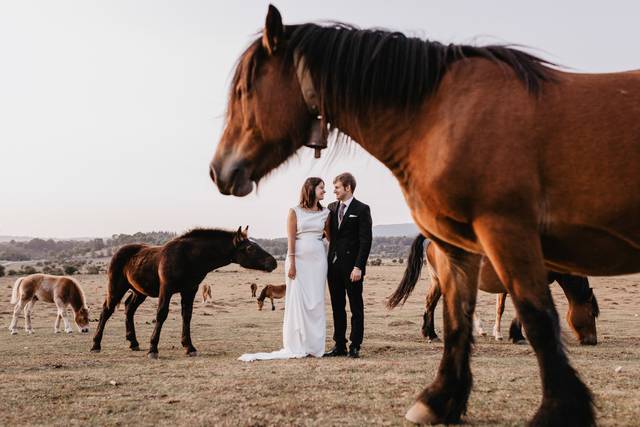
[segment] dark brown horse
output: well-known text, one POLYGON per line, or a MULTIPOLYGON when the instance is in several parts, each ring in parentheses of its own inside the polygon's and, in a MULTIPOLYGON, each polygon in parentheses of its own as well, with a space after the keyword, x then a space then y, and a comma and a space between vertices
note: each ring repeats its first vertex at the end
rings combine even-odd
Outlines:
POLYGON ((170 300, 173 294, 180 293, 181 298, 183 325, 181 342, 188 356, 196 356, 197 352, 191 341, 190 326, 194 300, 200 283, 210 271, 232 263, 236 263, 246 268, 272 272, 277 266, 276 260, 256 243, 248 239, 247 231, 239 228, 236 232, 214 229, 194 229, 170 241, 162 246, 150 246, 143 244, 132 244, 123 246, 113 255, 109 269, 109 283, 105 300, 91 351, 99 353, 105 324, 113 312, 117 304, 128 290, 133 291, 125 302, 126 330, 126 338, 129 342, 131 350, 140 350, 134 327, 134 313, 147 297, 159 298, 155 327, 150 340, 149 358, 156 359, 158 355, 158 344, 162 327, 169 311, 170 300))
MULTIPOLYGON (((586 277, 576 276, 560 273, 548 272, 548 285, 556 282, 560 285, 568 301, 567 321, 582 345, 597 345, 596 319, 599 314, 599 307, 594 293, 586 277)), ((431 285, 427 292, 425 303, 425 311, 423 316, 422 335, 430 341, 438 339, 435 329, 434 315, 441 293, 438 274, 435 268, 437 257, 445 255, 421 235, 415 240, 408 258, 405 272, 402 283, 398 287, 404 295, 408 295, 412 290, 406 290, 414 287, 422 269, 425 251, 431 278, 431 285), (421 247, 424 241, 426 245, 426 251, 421 247)), ((498 294, 496 320, 493 332, 497 340, 502 339, 500 328, 501 317, 504 310, 507 292, 498 277, 487 258, 483 258, 480 269, 478 288, 483 291, 494 294, 498 294)), ((524 341, 519 320, 514 317, 509 332, 509 339, 516 344, 524 341)))
POLYGON ((398 179, 417 226, 447 254, 437 265, 445 305, 445 337, 443 357, 434 382, 422 392, 405 416, 416 423, 454 423, 465 413, 472 383, 470 366, 471 322, 476 302, 478 275, 482 256, 487 256, 510 294, 538 360, 543 388, 542 402, 531 422, 535 425, 594 425, 595 419, 591 393, 570 364, 560 338, 559 321, 547 282, 547 270, 586 276, 631 274, 640 270, 640 72, 605 74, 566 73, 549 67, 545 61, 517 49, 501 46, 445 45, 381 30, 362 30, 345 25, 283 25, 279 11, 270 6, 263 33, 240 57, 230 91, 225 128, 209 170, 221 193, 245 197, 261 179, 305 145, 322 149, 327 129, 336 130, 340 140, 352 139, 387 166, 398 179))

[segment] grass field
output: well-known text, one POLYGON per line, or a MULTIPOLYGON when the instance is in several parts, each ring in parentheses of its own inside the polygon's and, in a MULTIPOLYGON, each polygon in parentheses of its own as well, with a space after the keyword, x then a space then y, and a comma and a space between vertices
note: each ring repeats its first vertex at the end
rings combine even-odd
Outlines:
MULTIPOLYGON (((191 332, 200 356, 185 358, 180 343, 180 296, 175 296, 161 336, 159 361, 149 361, 144 352, 130 352, 124 339, 124 312, 118 310, 107 325, 100 355, 89 352, 96 323, 91 323, 91 334, 53 334, 54 306, 38 302, 33 314, 34 335, 25 335, 21 317, 19 334, 12 337, 7 329, 13 311, 9 303, 13 278, 0 278, 0 322, 4 328, 0 335, 0 425, 234 425, 403 425, 403 414, 418 392, 433 379, 441 356, 442 344, 426 344, 419 332, 426 279, 422 282, 404 307, 390 312, 382 304, 401 278, 402 266, 371 267, 365 282, 365 336, 361 359, 312 359, 245 363, 235 360, 244 352, 277 350, 280 346, 283 301, 276 301, 277 311, 259 311, 250 295, 249 282, 280 284, 283 280, 282 266, 272 274, 249 271, 231 266, 209 275, 204 281, 213 285, 215 303, 195 306, 191 332)), ((639 425, 640 417, 640 275, 591 279, 602 310, 598 324, 599 344, 595 347, 581 347, 570 333, 563 316, 567 305, 559 287, 552 286, 571 360, 596 397, 599 424, 604 426, 639 425)), ((474 425, 521 425, 534 414, 541 398, 537 364, 531 348, 493 341, 492 337, 478 337, 472 361, 474 385, 465 422, 474 425)), ((105 275, 77 276, 88 297, 92 319, 98 319, 107 279, 105 275)), ((147 348, 157 301, 149 299, 138 310, 136 325, 141 347, 147 348)), ((480 293, 478 309, 486 330, 492 329, 495 296, 480 293)), ((502 328, 506 332, 513 310, 509 301, 502 328)), ((441 332, 440 308, 436 321, 441 332)))

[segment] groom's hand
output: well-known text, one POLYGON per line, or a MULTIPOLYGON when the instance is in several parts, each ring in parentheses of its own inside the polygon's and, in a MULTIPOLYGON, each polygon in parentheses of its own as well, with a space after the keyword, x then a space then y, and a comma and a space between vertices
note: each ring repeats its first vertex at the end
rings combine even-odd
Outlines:
POLYGON ((360 269, 358 267, 354 267, 351 273, 350 278, 351 281, 354 282, 360 281, 362 277, 362 273, 360 269))

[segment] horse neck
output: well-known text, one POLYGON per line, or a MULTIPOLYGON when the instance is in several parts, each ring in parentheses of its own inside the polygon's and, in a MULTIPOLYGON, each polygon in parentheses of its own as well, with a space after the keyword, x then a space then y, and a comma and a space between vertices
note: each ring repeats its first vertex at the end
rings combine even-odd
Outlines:
POLYGON ((268 287, 266 285, 262 290, 260 294, 257 299, 257 300, 261 302, 265 300, 267 296, 268 287))
POLYGON ((76 312, 85 307, 86 305, 85 297, 83 292, 75 282, 72 282, 75 290, 76 291, 71 294, 71 298, 69 302, 74 312, 76 312))
POLYGON ((216 269, 232 263, 233 259, 234 246, 232 240, 224 241, 203 238, 201 239, 193 239, 193 243, 197 246, 199 250, 195 252, 195 259, 196 265, 200 267, 201 273, 205 274, 216 269))

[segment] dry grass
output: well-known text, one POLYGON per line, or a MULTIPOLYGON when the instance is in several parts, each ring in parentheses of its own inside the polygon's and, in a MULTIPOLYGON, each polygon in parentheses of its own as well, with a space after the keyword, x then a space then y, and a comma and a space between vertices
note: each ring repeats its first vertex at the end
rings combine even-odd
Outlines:
MULTIPOLYGON (((365 286, 366 322, 362 359, 313 359, 243 363, 235 359, 243 352, 277 350, 281 343, 282 300, 276 303, 278 310, 258 312, 250 293, 249 282, 278 284, 282 279, 282 269, 269 275, 232 267, 208 276, 206 282, 214 285, 214 304, 195 307, 192 329, 194 342, 201 356, 187 359, 180 345, 179 296, 175 296, 160 342, 160 361, 148 361, 144 352, 129 352, 124 339, 124 313, 118 310, 106 327, 102 354, 90 354, 91 336, 76 333, 53 335, 54 307, 39 302, 34 309, 34 335, 0 333, 0 425, 178 424, 201 425, 401 425, 404 412, 418 392, 432 380, 441 357, 442 344, 426 344, 419 335, 423 290, 416 291, 404 308, 387 313, 382 303, 401 277, 402 266, 371 267, 365 286)), ((571 360, 596 395, 600 425, 637 425, 640 418, 640 317, 640 276, 592 280, 603 311, 598 325, 600 345, 583 349, 569 333, 565 333, 571 360)), ((529 346, 517 346, 482 337, 477 340, 472 365, 475 385, 465 422, 475 425, 520 425, 533 414, 541 398, 536 360, 529 346)), ((106 276, 78 276, 88 296, 93 319, 98 317, 106 283, 106 276)), ((138 310, 137 329, 142 348, 147 348, 156 302, 150 299, 138 310)), ((5 329, 10 320, 10 288, 13 278, 1 278, 0 283, 0 322, 5 329)), ((490 331, 494 310, 494 296, 480 294, 479 313, 490 331)), ((565 312, 565 301, 556 285, 553 290, 560 312, 565 312)), ((502 327, 507 328, 513 310, 509 303, 502 327)))

